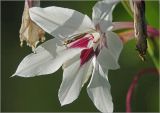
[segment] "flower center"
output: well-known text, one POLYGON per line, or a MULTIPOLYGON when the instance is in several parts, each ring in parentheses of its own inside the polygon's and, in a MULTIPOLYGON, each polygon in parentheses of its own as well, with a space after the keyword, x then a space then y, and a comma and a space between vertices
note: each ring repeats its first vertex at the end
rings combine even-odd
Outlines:
POLYGON ((104 48, 105 44, 105 34, 101 34, 97 32, 93 32, 95 33, 85 33, 78 36, 72 38, 65 41, 64 44, 65 45, 69 48, 85 48, 81 51, 80 56, 80 64, 81 66, 87 62, 94 56, 98 56, 99 53, 103 46, 104 48))

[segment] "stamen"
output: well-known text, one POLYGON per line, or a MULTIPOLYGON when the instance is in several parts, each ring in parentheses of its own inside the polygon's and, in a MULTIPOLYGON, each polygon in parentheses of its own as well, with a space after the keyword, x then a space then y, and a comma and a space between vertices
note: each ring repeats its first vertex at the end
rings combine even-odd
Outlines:
POLYGON ((84 48, 88 47, 88 43, 91 42, 89 41, 94 39, 94 38, 92 34, 85 34, 85 35, 75 38, 73 38, 75 39, 71 41, 69 40, 68 39, 69 42, 68 47, 71 48, 84 48))
POLYGON ((64 41, 64 45, 66 45, 72 43, 72 42, 84 37, 87 33, 83 33, 85 34, 81 34, 77 36, 72 36, 71 38, 64 41))

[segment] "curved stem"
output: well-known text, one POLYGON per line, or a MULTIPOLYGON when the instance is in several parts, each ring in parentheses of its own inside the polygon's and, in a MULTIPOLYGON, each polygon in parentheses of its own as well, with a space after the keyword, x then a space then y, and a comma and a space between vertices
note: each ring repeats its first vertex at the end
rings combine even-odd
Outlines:
POLYGON ((114 26, 113 30, 127 29, 131 29, 134 28, 134 23, 132 22, 113 22, 113 26, 114 26))
POLYGON ((147 68, 145 69, 140 70, 136 75, 135 75, 133 80, 131 84, 127 93, 126 100, 126 112, 130 113, 131 111, 131 99, 135 88, 137 84, 139 79, 140 79, 141 76, 145 75, 145 73, 152 73, 160 75, 159 74, 159 70, 158 70, 155 68, 147 68))

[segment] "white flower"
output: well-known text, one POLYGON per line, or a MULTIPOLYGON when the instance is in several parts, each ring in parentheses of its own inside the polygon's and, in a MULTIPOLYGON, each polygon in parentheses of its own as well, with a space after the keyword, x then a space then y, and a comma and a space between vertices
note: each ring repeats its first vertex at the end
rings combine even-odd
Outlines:
POLYGON ((104 112, 113 112, 113 106, 112 99, 110 91, 110 86, 107 75, 109 69, 115 69, 119 68, 118 60, 120 53, 122 49, 122 42, 116 34, 111 31, 112 25, 112 11, 117 1, 111 1, 109 0, 97 2, 93 8, 92 22, 89 17, 77 11, 70 9, 52 6, 52 7, 43 8, 35 7, 30 9, 30 15, 31 19, 43 29, 47 32, 57 38, 49 40, 36 48, 36 54, 33 53, 25 57, 21 63, 20 63, 16 72, 14 75, 17 75, 23 77, 30 77, 47 74, 53 73, 63 66, 63 78, 62 83, 59 90, 59 94, 58 94, 61 105, 69 104, 78 98, 80 91, 83 86, 87 81, 91 75, 90 83, 87 88, 87 91, 89 96, 99 111, 104 112), (64 38, 62 43, 60 39, 64 38))

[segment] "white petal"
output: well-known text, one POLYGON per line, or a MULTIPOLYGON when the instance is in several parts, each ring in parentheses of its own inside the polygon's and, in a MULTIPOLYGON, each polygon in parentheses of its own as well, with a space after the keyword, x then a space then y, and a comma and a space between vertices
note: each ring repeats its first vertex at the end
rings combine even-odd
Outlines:
POLYGON ((106 3, 112 5, 112 7, 109 13, 105 15, 107 16, 104 17, 104 21, 105 20, 109 21, 107 20, 112 21, 112 14, 115 7, 121 0, 104 0, 106 3))
POLYGON ((112 54, 109 50, 110 49, 104 48, 103 48, 99 54, 97 59, 98 61, 101 65, 104 71, 106 70, 113 69, 118 69, 119 67, 119 65, 112 54))
POLYGON ((101 66, 96 64, 96 66, 93 73, 91 80, 87 88, 87 91, 89 96, 98 110, 100 110, 100 111, 105 113, 109 113, 113 112, 113 106, 112 99, 110 91, 110 86, 107 76, 102 70, 101 66))
MULTIPOLYGON (((63 64, 63 69, 67 68, 67 67, 72 65, 72 64, 80 59, 80 56, 78 55, 73 58, 69 60, 64 63, 63 64)), ((87 68, 88 70, 86 73, 85 78, 82 85, 83 86, 88 80, 93 71, 93 63, 90 63, 89 67, 87 68)), ((88 65, 87 64, 87 66, 88 66, 88 65)))
POLYGON ((77 11, 71 9, 58 7, 52 6, 53 7, 40 8, 38 7, 30 8, 30 15, 31 19, 43 29, 50 34, 56 37, 69 37, 73 35, 86 32, 92 29, 94 29, 94 24, 93 26, 92 22, 88 16, 81 13, 77 11))
POLYGON ((42 44, 42 45, 37 47, 35 51, 36 51, 36 54, 32 53, 25 57, 19 65, 14 75, 12 76, 17 75, 23 77, 31 77, 39 75, 54 73, 56 71, 61 67, 63 63, 71 58, 77 54, 82 50, 78 49, 67 49, 61 50, 61 51, 58 55, 56 52, 56 45, 58 42, 56 38, 54 38, 42 44))
POLYGON ((119 0, 105 0, 97 2, 93 8, 92 18, 95 24, 95 25, 101 21, 102 20, 112 21, 112 12, 116 4, 119 0))
POLYGON ((80 62, 79 60, 75 62, 71 65, 65 68, 64 67, 63 78, 59 91, 59 94, 58 94, 60 102, 62 106, 67 104, 71 103, 78 98, 80 92, 86 79, 86 77, 88 77, 87 73, 90 65, 90 61, 80 67, 80 62))
POLYGON ((103 47, 99 54, 97 58, 98 61, 102 67, 104 71, 110 69, 118 69, 120 67, 118 63, 118 59, 121 51, 123 47, 122 41, 120 39, 115 33, 111 32, 107 32, 106 35, 107 44, 107 48, 105 47, 103 47))
POLYGON ((103 20, 99 22, 99 27, 101 32, 104 33, 108 31, 111 31, 113 27, 113 25, 111 21, 109 21, 103 20))
POLYGON ((86 74, 86 76, 83 82, 82 86, 87 82, 89 78, 92 74, 93 70, 93 63, 90 63, 88 70, 86 74))
POLYGON ((120 54, 123 48, 123 44, 121 39, 120 38, 116 33, 112 32, 106 32, 107 44, 108 48, 113 54, 117 61, 118 59, 120 54))

